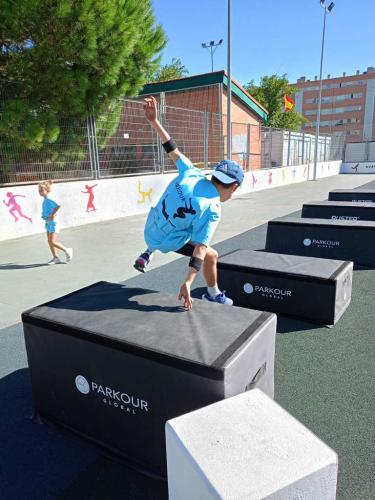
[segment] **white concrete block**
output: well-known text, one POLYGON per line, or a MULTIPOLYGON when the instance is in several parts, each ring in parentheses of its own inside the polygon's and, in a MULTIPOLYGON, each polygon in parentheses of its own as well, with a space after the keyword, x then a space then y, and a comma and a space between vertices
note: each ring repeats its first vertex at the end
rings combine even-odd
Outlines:
POLYGON ((338 465, 337 454, 280 406, 258 389, 253 390, 168 421, 166 425, 169 500, 197 500, 214 499, 237 500, 332 500, 336 498, 337 471, 338 465))

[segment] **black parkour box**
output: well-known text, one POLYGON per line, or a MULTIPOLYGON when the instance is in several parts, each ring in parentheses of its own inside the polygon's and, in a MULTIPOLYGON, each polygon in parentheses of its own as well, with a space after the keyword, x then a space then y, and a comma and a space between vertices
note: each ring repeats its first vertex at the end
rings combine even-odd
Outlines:
POLYGON ((40 415, 72 430, 119 455, 149 473, 166 477, 165 422, 170 419, 256 387, 273 397, 276 318, 274 314, 217 304, 196 300, 191 311, 183 310, 172 295, 104 282, 100 282, 25 312, 22 317, 35 408, 40 415))
POLYGON ((356 202, 375 203, 375 190, 361 189, 354 189, 350 190, 340 189, 329 192, 328 200, 333 201, 343 201, 356 202))
POLYGON ((318 201, 316 202, 311 202, 303 204, 302 213, 302 218, 310 218, 340 220, 348 220, 355 221, 360 220, 371 221, 375 221, 375 204, 371 203, 341 201, 318 201))
POLYGON ((218 258, 218 281, 221 289, 225 289, 233 300, 235 305, 273 312, 301 318, 328 325, 335 324, 349 305, 351 297, 353 263, 334 260, 246 250, 238 250, 218 258))
POLYGON ((266 251, 287 254, 353 261, 356 265, 371 267, 375 267, 375 221, 340 221, 324 219, 302 219, 294 217, 284 217, 268 221, 266 244, 266 251))

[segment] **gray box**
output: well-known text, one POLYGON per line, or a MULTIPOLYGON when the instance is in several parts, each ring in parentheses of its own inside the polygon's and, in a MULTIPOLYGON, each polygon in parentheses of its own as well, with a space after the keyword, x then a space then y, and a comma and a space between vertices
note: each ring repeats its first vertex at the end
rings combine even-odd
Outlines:
POLYGON ((356 264, 362 266, 375 267, 375 221, 337 221, 326 219, 313 219, 290 217, 284 217, 269 221, 267 230, 266 245, 266 250, 271 252, 352 261, 356 264))
POLYGON ((302 218, 326 219, 354 221, 362 220, 371 221, 375 221, 375 203, 352 202, 326 201, 318 201, 314 202, 304 203, 302 210, 302 218))
POLYGON ((184 311, 174 296, 148 290, 127 287, 105 282, 101 282, 25 312, 22 316, 34 402, 37 412, 44 417, 62 425, 121 456, 146 471, 166 477, 165 435, 164 427, 167 420, 256 387, 273 397, 276 318, 274 314, 196 300, 191 311, 184 311))
POLYGON ((349 190, 341 189, 337 189, 329 192, 328 201, 343 201, 369 203, 375 203, 375 190, 363 189, 347 189, 349 190))
POLYGON ((351 298, 353 263, 336 260, 245 250, 237 250, 218 258, 218 281, 221 289, 225 289, 233 300, 235 305, 250 308, 270 311, 328 325, 335 324, 349 305, 351 298))

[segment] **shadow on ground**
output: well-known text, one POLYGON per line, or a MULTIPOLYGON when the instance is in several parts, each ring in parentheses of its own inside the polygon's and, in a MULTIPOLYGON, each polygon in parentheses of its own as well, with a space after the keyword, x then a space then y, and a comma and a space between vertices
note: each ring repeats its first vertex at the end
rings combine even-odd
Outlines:
POLYGON ((3 270, 12 270, 25 269, 29 269, 48 266, 48 264, 46 263, 26 264, 6 263, 8 264, 0 264, 0 271, 3 270))
POLYGON ((28 369, 20 369, 0 379, 0 399, 1 403, 0 420, 1 449, 0 458, 0 481, 1 487, 0 498, 10 500, 44 500, 56 498, 57 492, 62 491, 64 485, 69 484, 83 468, 97 458, 98 450, 68 433, 49 425, 39 423, 38 419, 32 418, 33 408, 29 374, 28 369))

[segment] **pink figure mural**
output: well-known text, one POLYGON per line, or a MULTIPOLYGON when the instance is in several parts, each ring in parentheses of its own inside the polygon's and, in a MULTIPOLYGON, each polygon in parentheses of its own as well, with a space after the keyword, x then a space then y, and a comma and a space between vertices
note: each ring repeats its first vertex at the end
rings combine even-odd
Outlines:
POLYGON ((257 184, 257 180, 253 172, 252 175, 252 189, 256 188, 255 187, 256 182, 257 184))
POLYGON ((27 219, 31 224, 33 219, 27 216, 22 213, 22 210, 16 199, 18 197, 26 198, 26 196, 24 195, 20 195, 14 194, 11 192, 7 192, 6 194, 8 198, 8 202, 4 200, 3 201, 4 204, 9 208, 9 212, 13 217, 15 222, 19 221, 19 217, 27 219))
POLYGON ((269 172, 268 184, 272 184, 272 171, 269 172))
POLYGON ((96 209, 93 202, 94 200, 94 196, 93 189, 98 185, 96 184, 92 186, 86 185, 85 186, 85 187, 87 191, 81 191, 81 193, 85 194, 89 194, 88 200, 87 203, 86 212, 95 211, 96 211, 96 209))

